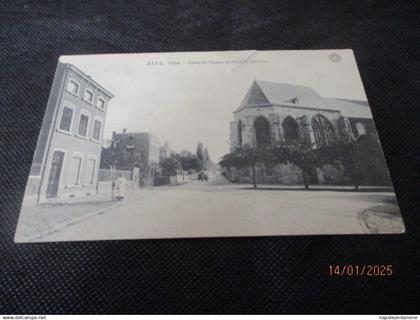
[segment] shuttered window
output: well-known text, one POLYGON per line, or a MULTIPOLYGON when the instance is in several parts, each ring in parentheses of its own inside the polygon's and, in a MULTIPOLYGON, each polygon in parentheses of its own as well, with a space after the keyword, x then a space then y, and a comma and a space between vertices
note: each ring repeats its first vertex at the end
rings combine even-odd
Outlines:
POLYGON ((93 139, 99 141, 100 139, 101 126, 101 122, 99 120, 95 120, 94 124, 93 139))
POLYGON ((105 102, 102 98, 98 98, 97 103, 97 107, 102 110, 103 110, 105 106, 105 102))
POLYGON ((69 132, 70 132, 72 119, 73 114, 73 110, 71 108, 65 107, 64 108, 62 114, 61 120, 59 128, 64 131, 69 132))
POLYGON ((80 117, 80 119, 78 131, 78 135, 85 137, 86 137, 87 133, 88 124, 89 120, 89 117, 86 115, 82 114, 80 117))
POLYGON ((95 171, 96 165, 96 160, 94 159, 88 159, 86 169, 85 182, 91 184, 95 183, 94 182, 95 171))
POLYGON ((93 101, 93 94, 90 90, 86 90, 84 94, 84 100, 90 103, 93 101))
POLYGON ((72 93, 77 95, 79 91, 80 85, 76 82, 72 80, 71 79, 68 83, 67 88, 68 91, 72 93))
POLYGON ((72 160, 70 172, 69 183, 72 185, 78 185, 80 181, 79 180, 81 166, 82 158, 80 157, 76 157, 76 156, 72 158, 72 160))

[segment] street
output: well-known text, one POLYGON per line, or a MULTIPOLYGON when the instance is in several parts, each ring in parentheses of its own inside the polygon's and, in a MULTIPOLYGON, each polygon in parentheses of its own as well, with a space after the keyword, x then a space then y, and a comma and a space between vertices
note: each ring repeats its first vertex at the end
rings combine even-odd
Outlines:
MULTIPOLYGON (((191 181, 183 185, 169 186, 129 190, 126 199, 121 203, 116 204, 108 202, 103 206, 87 209, 78 221, 73 220, 43 234, 26 235, 28 241, 58 241, 116 239, 168 238, 190 237, 288 235, 323 234, 354 234, 404 232, 402 220, 395 219, 399 214, 387 215, 399 209, 393 202, 394 197, 393 193, 380 192, 322 191, 252 189, 245 185, 219 184, 191 181), (370 208, 384 208, 378 215, 364 214, 370 208), (372 224, 385 226, 381 229, 370 229, 372 224), (363 216, 368 216, 369 220, 363 220, 363 216)), ((55 212, 59 211, 56 206, 55 212)))

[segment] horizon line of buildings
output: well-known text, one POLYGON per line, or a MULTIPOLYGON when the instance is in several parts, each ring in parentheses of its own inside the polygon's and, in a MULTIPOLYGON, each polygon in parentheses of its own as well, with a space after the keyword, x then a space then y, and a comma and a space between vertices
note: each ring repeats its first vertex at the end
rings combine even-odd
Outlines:
MULTIPOLYGON (((152 177, 163 159, 168 158, 173 152, 166 141, 162 146, 157 137, 147 132, 129 132, 125 129, 118 133, 113 131, 111 148, 104 148, 104 130, 109 104, 114 95, 84 72, 71 64, 59 62, 54 77, 24 197, 36 203, 59 201, 82 196, 89 196, 97 193, 99 168, 106 166, 130 170, 137 166, 152 177)), ((322 98, 312 89, 307 87, 262 81, 254 81, 239 108, 233 112, 235 120, 231 122, 230 142, 232 147, 248 144, 254 146, 265 143, 298 139, 309 139, 318 147, 339 140, 354 140, 365 135, 378 135, 367 103, 345 99, 322 98)), ((300 183, 296 168, 284 166, 276 171, 269 168, 263 168, 259 171, 264 179, 284 183, 300 183)), ((313 180, 320 183, 343 180, 344 174, 330 168, 313 173, 313 180)), ((384 161, 380 145, 372 148, 371 162, 377 166, 371 165, 367 171, 383 172, 384 161)), ((242 172, 243 178, 248 176, 247 172, 242 172)))

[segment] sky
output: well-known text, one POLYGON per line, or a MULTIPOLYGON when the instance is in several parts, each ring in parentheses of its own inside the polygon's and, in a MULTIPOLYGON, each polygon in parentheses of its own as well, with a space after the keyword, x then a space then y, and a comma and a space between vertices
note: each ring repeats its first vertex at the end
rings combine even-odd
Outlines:
POLYGON ((229 151, 229 121, 233 120, 233 111, 237 109, 254 80, 261 80, 308 86, 313 88, 319 95, 326 97, 367 100, 353 54, 351 50, 320 50, 260 51, 249 50, 245 51, 164 53, 144 54, 111 54, 68 56, 61 56, 59 61, 73 64, 116 96, 110 101, 105 124, 105 139, 111 138, 113 130, 120 133, 124 127, 129 132, 150 132, 158 138, 161 144, 167 141, 171 149, 177 152, 185 149, 195 152, 198 142, 202 142, 208 149, 211 159, 215 161, 229 151))

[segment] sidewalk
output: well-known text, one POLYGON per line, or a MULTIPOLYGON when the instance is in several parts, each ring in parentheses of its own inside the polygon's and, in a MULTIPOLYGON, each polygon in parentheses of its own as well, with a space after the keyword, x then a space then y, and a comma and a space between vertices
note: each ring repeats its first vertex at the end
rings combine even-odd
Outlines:
POLYGON ((83 220, 93 215, 100 215, 108 210, 122 205, 122 203, 116 203, 111 201, 111 192, 106 192, 90 197, 75 199, 60 203, 48 204, 42 204, 22 207, 16 232, 15 238, 15 242, 21 242, 33 240, 40 238, 83 220))
MULTIPOLYGON (((309 185, 309 191, 335 191, 339 192, 343 191, 348 192, 394 192, 393 187, 387 186, 360 186, 356 191, 354 186, 342 185, 309 185)), ((258 184, 256 190, 288 190, 295 191, 306 190, 303 185, 299 185, 265 184, 258 184)), ((246 189, 254 189, 251 183, 250 184, 236 183, 231 184, 246 189)))
POLYGON ((403 233, 405 230, 404 223, 398 207, 389 205, 378 205, 366 209, 360 212, 359 212, 358 216, 361 222, 363 227, 370 233, 403 233))

